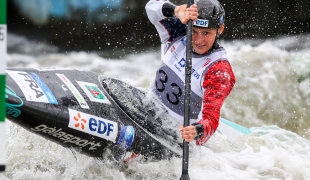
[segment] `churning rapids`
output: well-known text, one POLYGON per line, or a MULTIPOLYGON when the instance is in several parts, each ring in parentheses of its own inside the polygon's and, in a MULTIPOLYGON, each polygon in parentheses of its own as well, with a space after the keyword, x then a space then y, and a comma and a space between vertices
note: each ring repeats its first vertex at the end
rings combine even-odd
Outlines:
MULTIPOLYGON (((211 179, 290 179, 295 180, 310 179, 310 61, 310 35, 298 35, 300 36, 282 37, 276 39, 260 40, 223 41, 221 43, 226 49, 237 79, 237 82, 233 91, 222 108, 221 116, 229 120, 250 128, 253 133, 240 139, 233 145, 217 136, 213 138, 203 147, 191 147, 190 154, 189 174, 192 180, 211 179)), ((177 179, 181 176, 182 159, 178 158, 156 162, 144 162, 138 158, 129 163, 126 167, 105 162, 71 151, 25 130, 17 125, 7 121, 6 134, 7 164, 6 173, 0 173, 0 179, 44 179, 48 180, 63 179, 115 179, 119 180, 154 179, 177 179)), ((9 34, 8 47, 7 67, 43 67, 72 68, 96 72, 118 78, 137 87, 148 87, 154 77, 156 69, 160 63, 160 48, 155 48, 147 52, 135 53, 130 52, 126 55, 117 57, 118 52, 99 51, 87 52, 73 52, 59 53, 57 48, 43 43, 35 42, 13 34, 9 34)))

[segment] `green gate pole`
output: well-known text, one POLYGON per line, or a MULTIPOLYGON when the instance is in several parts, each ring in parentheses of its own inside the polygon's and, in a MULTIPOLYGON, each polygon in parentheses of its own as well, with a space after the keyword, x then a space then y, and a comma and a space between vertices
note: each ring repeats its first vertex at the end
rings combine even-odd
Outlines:
POLYGON ((5 76, 6 62, 5 62, 7 54, 7 38, 6 13, 6 9, 7 5, 6 4, 6 0, 0 0, 0 171, 4 171, 5 169, 5 155, 6 157, 5 148, 6 143, 5 138, 5 86, 6 80, 5 76))

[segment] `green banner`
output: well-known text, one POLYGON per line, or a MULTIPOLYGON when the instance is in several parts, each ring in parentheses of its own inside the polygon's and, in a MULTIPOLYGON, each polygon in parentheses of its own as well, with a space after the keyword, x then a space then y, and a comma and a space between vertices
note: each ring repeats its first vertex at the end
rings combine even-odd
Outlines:
POLYGON ((7 47, 6 43, 7 43, 6 37, 7 37, 6 25, 7 19, 6 21, 7 15, 7 9, 6 11, 7 6, 6 4, 7 0, 0 0, 0 172, 5 170, 6 155, 5 146, 6 143, 5 138, 5 117, 6 113, 5 100, 6 100, 5 93, 5 85, 6 81, 5 74, 5 58, 7 53, 7 47))
POLYGON ((6 11, 6 0, 0 0, 0 24, 6 24, 6 19, 7 21, 6 16, 7 16, 6 11))
POLYGON ((1 94, 0 99, 0 122, 4 122, 5 118, 5 75, 1 74, 3 75, 0 74, 0 96, 1 94))

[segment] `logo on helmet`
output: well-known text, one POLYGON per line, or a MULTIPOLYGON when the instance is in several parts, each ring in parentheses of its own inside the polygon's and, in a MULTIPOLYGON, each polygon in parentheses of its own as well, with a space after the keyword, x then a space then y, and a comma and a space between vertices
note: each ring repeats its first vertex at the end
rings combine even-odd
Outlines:
POLYGON ((209 24, 209 20, 197 19, 199 20, 197 20, 194 22, 194 26, 204 27, 207 28, 209 24))
POLYGON ((220 25, 223 24, 224 20, 224 16, 221 16, 220 19, 220 25))

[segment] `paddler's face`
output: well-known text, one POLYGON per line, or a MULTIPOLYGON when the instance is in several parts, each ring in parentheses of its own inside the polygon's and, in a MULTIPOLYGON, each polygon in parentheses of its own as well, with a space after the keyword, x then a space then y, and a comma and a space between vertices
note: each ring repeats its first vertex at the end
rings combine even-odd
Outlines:
POLYGON ((224 23, 223 26, 218 29, 199 28, 197 27, 193 27, 192 34, 192 46, 196 53, 201 54, 207 53, 212 46, 216 38, 217 32, 217 29, 220 35, 223 32, 224 28, 224 23))

